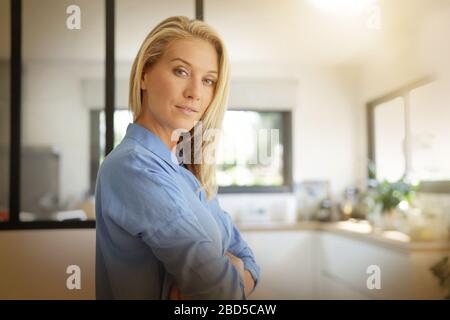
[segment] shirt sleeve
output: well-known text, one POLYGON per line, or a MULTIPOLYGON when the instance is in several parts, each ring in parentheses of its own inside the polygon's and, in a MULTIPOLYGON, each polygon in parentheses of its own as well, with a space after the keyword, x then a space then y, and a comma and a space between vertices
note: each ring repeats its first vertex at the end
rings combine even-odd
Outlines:
POLYGON ((217 197, 214 197, 211 201, 211 203, 213 210, 218 212, 225 225, 225 227, 229 234, 229 244, 226 250, 243 260, 244 264, 244 268, 248 270, 251 274, 255 282, 254 288, 252 292, 255 290, 259 282, 260 276, 260 268, 255 259, 255 255, 247 243, 242 237, 240 232, 237 228, 233 222, 229 213, 223 210, 220 206, 217 197))
POLYGON ((236 269, 222 252, 211 240, 188 205, 184 195, 169 174, 146 168, 141 168, 133 164, 127 166, 119 171, 111 172, 106 177, 102 184, 102 190, 110 193, 107 203, 102 203, 108 216, 118 225, 132 235, 141 238, 151 249, 155 255, 163 264, 167 272, 173 276, 182 294, 189 295, 194 299, 245 299, 243 280, 236 269))

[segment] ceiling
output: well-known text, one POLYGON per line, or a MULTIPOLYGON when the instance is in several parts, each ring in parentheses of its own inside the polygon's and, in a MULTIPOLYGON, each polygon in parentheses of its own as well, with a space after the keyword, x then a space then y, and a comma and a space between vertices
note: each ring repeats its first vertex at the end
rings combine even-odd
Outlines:
MULTIPOLYGON (((289 64, 294 63, 321 65, 345 65, 362 63, 372 57, 392 56, 409 48, 415 43, 420 25, 431 13, 450 8, 450 0, 255 0, 204 0, 205 21, 211 24, 223 37, 227 46, 232 62, 247 63, 289 64), (315 5, 314 1, 321 4, 332 1, 340 1, 344 5, 354 1, 367 2, 367 7, 356 10, 334 10, 315 5), (374 19, 377 10, 374 4, 379 6, 380 20, 374 19), (373 21, 379 21, 379 29, 374 26, 373 21)), ((70 30, 66 29, 67 7, 72 4, 73 0, 23 0, 23 50, 24 60, 103 61, 105 48, 104 0, 77 0, 81 10, 81 30, 70 30)), ((133 59, 143 38, 157 23, 167 16, 178 15, 194 16, 194 1, 178 0, 153 1, 143 0, 116 0, 116 60, 128 62, 133 59)), ((9 56, 8 34, 9 30, 9 0, 0 0, 0 58, 4 59, 9 56)))

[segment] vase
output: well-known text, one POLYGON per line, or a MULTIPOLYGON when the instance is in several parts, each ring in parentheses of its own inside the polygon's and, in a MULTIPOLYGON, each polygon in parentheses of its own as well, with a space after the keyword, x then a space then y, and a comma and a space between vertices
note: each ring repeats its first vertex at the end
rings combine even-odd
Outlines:
POLYGON ((389 210, 383 210, 381 204, 376 204, 372 209, 369 215, 369 220, 374 228, 375 229, 383 231, 400 230, 402 227, 403 216, 401 211, 396 208, 389 210))
POLYGON ((382 223, 383 221, 382 229, 387 231, 394 230, 399 230, 399 225, 401 218, 400 212, 394 208, 395 209, 387 210, 382 212, 382 223))

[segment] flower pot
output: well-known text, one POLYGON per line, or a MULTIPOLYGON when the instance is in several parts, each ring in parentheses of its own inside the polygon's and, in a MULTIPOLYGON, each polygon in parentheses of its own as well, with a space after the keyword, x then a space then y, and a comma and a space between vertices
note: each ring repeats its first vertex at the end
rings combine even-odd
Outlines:
POLYGON ((374 228, 382 231, 395 230, 399 230, 402 228, 403 220, 403 215, 401 211, 396 208, 386 211, 382 211, 382 204, 376 204, 371 211, 369 215, 369 220, 374 228))

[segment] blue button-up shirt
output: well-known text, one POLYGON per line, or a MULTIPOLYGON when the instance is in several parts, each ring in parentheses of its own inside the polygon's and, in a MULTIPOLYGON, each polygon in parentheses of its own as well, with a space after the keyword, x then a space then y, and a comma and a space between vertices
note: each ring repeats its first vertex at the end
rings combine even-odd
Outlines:
POLYGON ((259 279, 259 269, 253 253, 232 222, 229 214, 221 209, 216 196, 207 201, 205 192, 194 175, 182 165, 178 164, 169 148, 152 132, 137 124, 129 124, 125 138, 103 161, 98 174, 96 188, 96 291, 97 299, 167 299, 172 285, 178 286, 182 294, 191 296, 195 299, 245 299, 243 280, 224 252, 228 251, 243 260, 245 268, 250 271, 255 281, 255 289, 259 279))

